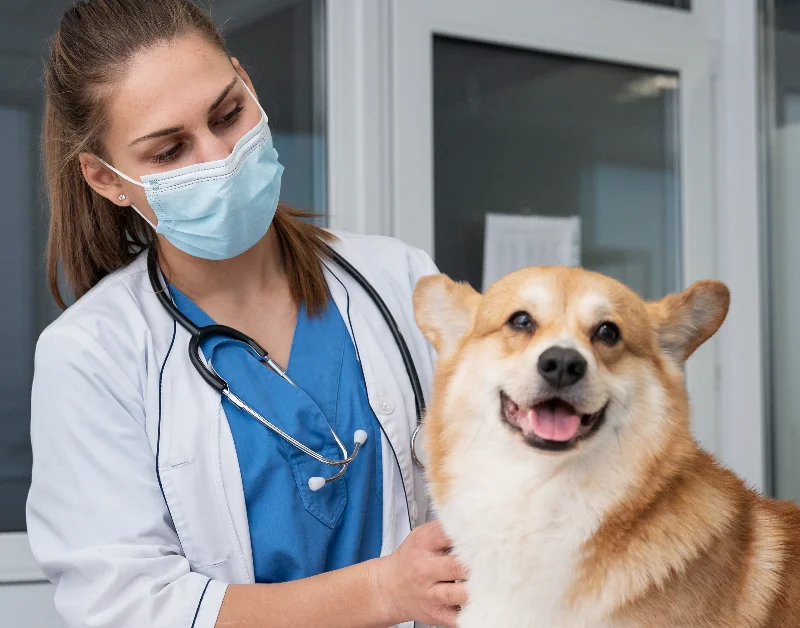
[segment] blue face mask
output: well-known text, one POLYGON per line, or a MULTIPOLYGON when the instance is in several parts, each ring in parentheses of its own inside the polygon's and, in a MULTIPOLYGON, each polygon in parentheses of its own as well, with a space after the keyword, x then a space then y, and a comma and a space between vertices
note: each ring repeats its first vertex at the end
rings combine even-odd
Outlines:
MULTIPOLYGON (((258 123, 236 143, 230 155, 222 160, 196 164, 163 173, 143 176, 139 183, 100 159, 104 165, 131 183, 144 188, 147 199, 158 220, 158 225, 147 222, 178 249, 196 257, 212 260, 228 259, 240 255, 253 246, 265 235, 274 217, 278 203, 283 166, 279 163, 265 112, 247 89, 262 114, 258 123)), ((145 218, 141 211, 132 205, 133 209, 145 218)))

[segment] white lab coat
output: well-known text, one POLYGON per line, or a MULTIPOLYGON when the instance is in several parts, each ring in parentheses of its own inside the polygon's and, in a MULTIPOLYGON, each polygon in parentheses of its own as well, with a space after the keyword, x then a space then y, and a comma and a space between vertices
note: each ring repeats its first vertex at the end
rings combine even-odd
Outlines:
MULTIPOLYGON (((213 628, 228 583, 253 583, 254 571, 242 483, 234 443, 218 394, 202 380, 188 359, 189 334, 172 320, 151 290, 144 255, 103 280, 44 331, 37 344, 32 400, 33 475, 27 510, 28 530, 33 553, 48 578, 57 585, 54 603, 70 628, 213 628)), ((326 270, 330 292, 359 347, 370 403, 383 428, 383 555, 392 552, 409 533, 409 519, 416 526, 428 518, 428 501, 421 471, 411 463, 410 438, 416 422, 413 393, 398 350, 381 315, 364 291, 340 267, 328 264, 342 285, 326 270)), ((340 234, 335 248, 373 284, 391 310, 409 347, 426 395, 430 389, 433 353, 414 323, 411 295, 419 277, 438 272, 427 254, 389 238, 340 234)))

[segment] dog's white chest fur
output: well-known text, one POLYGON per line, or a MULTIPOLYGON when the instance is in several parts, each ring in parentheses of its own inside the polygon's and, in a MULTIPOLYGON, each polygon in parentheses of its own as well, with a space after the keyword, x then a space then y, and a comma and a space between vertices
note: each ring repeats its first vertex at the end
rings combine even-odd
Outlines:
MULTIPOLYGON (((471 470, 454 479, 449 499, 441 508, 439 514, 443 526, 454 542, 457 555, 470 571, 469 583, 470 603, 462 610, 459 628, 483 628, 490 626, 509 628, 618 628, 617 624, 605 620, 599 608, 586 607, 573 608, 568 599, 575 578, 582 545, 597 530, 608 495, 588 500, 585 491, 579 489, 567 474, 540 484, 542 478, 526 477, 513 471, 514 465, 491 469, 477 469, 473 459, 471 470)), ((471 467, 461 464, 456 468, 467 469, 471 467)))

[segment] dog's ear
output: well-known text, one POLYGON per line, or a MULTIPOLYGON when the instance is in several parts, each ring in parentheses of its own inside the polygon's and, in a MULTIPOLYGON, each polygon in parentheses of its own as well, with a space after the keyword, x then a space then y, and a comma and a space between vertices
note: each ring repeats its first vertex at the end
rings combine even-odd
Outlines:
POLYGON ((647 304, 648 313, 655 329, 661 350, 678 364, 682 364, 705 342, 719 329, 726 317, 730 303, 730 291, 723 282, 708 280, 697 282, 681 293, 671 294, 660 300, 647 304))
POLYGON ((424 336, 434 347, 441 356, 452 353, 456 348, 460 340, 469 330, 481 298, 480 294, 467 284, 455 282, 445 275, 434 275, 421 278, 416 286, 413 297, 415 319, 424 336))

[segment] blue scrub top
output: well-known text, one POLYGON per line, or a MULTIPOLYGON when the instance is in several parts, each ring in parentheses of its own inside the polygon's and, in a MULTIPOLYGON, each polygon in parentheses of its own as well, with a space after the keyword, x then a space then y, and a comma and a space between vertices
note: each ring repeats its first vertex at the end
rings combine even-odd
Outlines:
MULTIPOLYGON (((206 359, 210 356, 217 373, 228 382, 230 390, 283 431, 330 460, 343 457, 330 432, 331 426, 350 453, 355 430, 364 429, 369 437, 343 477, 314 492, 307 487, 310 476, 330 477, 340 468, 319 463, 280 438, 223 396, 222 403, 233 437, 241 473, 251 541, 256 583, 272 583, 289 581, 348 566, 380 555, 383 523, 382 492, 381 429, 368 401, 363 375, 351 337, 337 308, 331 300, 321 316, 309 317, 304 306, 300 306, 287 372, 298 387, 294 387, 261 363, 239 343, 217 337, 209 338, 200 346, 206 359)), ((176 306, 198 326, 212 325, 214 321, 177 289, 170 287, 176 306)))

